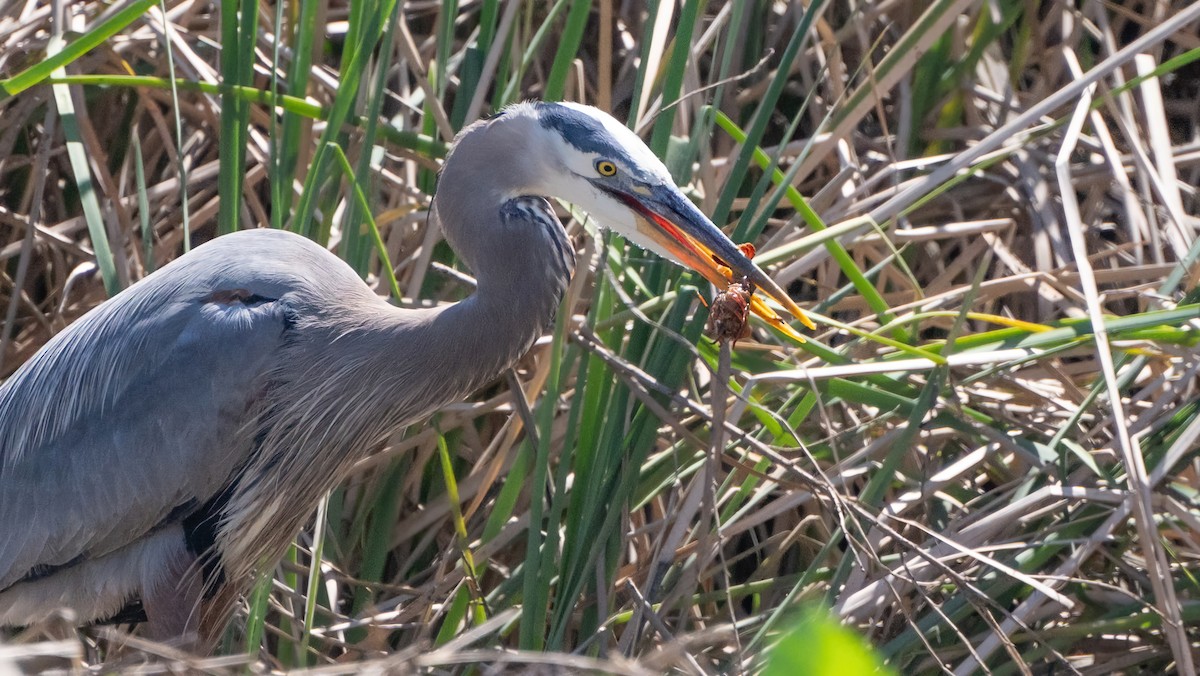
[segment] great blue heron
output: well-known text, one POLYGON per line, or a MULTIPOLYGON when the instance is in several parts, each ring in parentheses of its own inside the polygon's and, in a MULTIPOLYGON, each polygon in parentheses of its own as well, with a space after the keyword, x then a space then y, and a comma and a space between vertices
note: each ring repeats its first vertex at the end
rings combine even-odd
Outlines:
POLYGON ((255 574, 279 558, 323 494, 345 477, 352 465, 389 434, 492 380, 524 354, 552 320, 574 266, 574 251, 544 194, 563 198, 643 247, 696 269, 718 284, 730 273, 744 277, 800 318, 801 310, 677 189, 664 166, 634 133, 594 107, 528 102, 464 129, 446 160, 431 212, 456 252, 477 276, 478 288, 467 300, 436 309, 398 309, 373 293, 350 267, 322 247, 287 231, 251 230, 223 236, 195 249, 96 308, 56 336, 0 388, 0 625, 26 625, 68 606, 82 623, 145 615, 151 635, 215 637, 255 574))

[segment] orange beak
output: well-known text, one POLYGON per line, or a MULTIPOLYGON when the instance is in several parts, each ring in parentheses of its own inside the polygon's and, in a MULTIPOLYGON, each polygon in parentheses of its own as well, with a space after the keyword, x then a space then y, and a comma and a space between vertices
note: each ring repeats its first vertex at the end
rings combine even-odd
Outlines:
MULTIPOLYGON (((815 326, 802 309, 735 244, 677 190, 653 190, 648 196, 613 193, 635 213, 639 234, 647 238, 670 257, 699 273, 724 292, 732 282, 745 278, 757 290, 777 302, 810 330, 815 330, 815 326)), ((784 334, 799 342, 805 342, 804 337, 792 328, 768 305, 763 297, 756 293, 750 299, 750 311, 784 334)))

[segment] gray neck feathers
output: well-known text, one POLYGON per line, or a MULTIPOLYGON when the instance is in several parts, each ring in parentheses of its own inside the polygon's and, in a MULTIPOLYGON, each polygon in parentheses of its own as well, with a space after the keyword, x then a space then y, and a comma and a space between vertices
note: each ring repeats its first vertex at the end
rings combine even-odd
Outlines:
POLYGON ((534 339, 550 326, 574 267, 574 253, 564 231, 537 184, 539 155, 527 152, 527 141, 538 123, 530 114, 513 112, 470 126, 460 134, 444 165, 432 212, 451 245, 478 279, 478 290, 470 299, 446 311, 458 325, 462 345, 470 345, 470 352, 458 356, 457 370, 462 373, 475 372, 489 380, 527 351, 534 339))
POLYGON ((400 310, 366 293, 330 310, 329 303, 298 309, 304 340, 325 341, 333 358, 326 363, 305 364, 300 378, 289 368, 290 379, 272 385, 255 433, 258 450, 241 476, 276 485, 256 486, 242 481, 231 500, 222 532, 241 532, 241 537, 221 537, 222 557, 236 579, 264 561, 278 556, 310 515, 306 513, 284 513, 268 496, 292 495, 297 504, 315 504, 328 489, 397 428, 420 420, 434 410, 458 400, 495 378, 527 352, 537 338, 550 327, 573 270, 574 252, 545 198, 526 196, 528 172, 519 164, 520 125, 487 127, 485 122, 465 130, 445 165, 432 212, 453 247, 478 278, 478 288, 467 300, 432 310, 400 310), (331 478, 328 467, 338 468, 331 478))

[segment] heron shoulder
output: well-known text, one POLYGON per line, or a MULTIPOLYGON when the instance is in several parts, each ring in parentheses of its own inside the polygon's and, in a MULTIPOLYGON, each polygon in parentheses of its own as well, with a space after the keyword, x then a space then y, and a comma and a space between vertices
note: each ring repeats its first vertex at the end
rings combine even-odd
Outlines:
POLYGON ((57 335, 0 387, 0 543, 0 590, 43 566, 66 566, 116 551, 161 525, 181 505, 206 502, 244 460, 250 445, 243 440, 246 418, 276 362, 290 322, 285 302, 232 292, 217 298, 197 261, 208 260, 201 247, 93 310, 57 335), (83 528, 93 522, 104 527, 83 528))
POLYGON ((192 283, 198 293, 227 288, 243 288, 260 295, 278 298, 289 292, 300 291, 308 293, 355 294, 370 291, 351 267, 331 252, 309 239, 288 231, 268 229, 255 229, 235 232, 210 241, 178 260, 181 269, 175 274, 180 283, 192 283))
MULTIPOLYGON (((25 455, 53 441, 91 417, 113 410, 126 391, 153 377, 164 363, 189 350, 202 350, 221 345, 247 359, 258 359, 254 349, 269 350, 296 311, 317 312, 319 308, 337 307, 378 300, 345 263, 315 243, 297 235, 281 231, 253 230, 229 234, 204 244, 98 306, 55 336, 29 361, 0 386, 0 475, 25 455)), ((230 355, 223 363, 239 362, 230 355)), ((195 359, 209 358, 195 351, 195 359)))

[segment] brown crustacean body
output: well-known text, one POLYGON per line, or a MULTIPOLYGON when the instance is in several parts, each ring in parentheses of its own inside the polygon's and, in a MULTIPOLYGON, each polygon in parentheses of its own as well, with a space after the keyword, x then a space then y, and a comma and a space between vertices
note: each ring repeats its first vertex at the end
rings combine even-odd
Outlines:
MULTIPOLYGON (((709 308, 709 316, 706 322, 705 335, 719 344, 729 342, 735 347, 738 340, 748 338, 751 334, 748 322, 751 311, 751 303, 755 290, 753 283, 745 276, 734 282, 732 272, 724 262, 716 259, 722 274, 730 279, 729 285, 715 296, 709 308)), ((743 243, 736 246, 749 259, 753 258, 757 250, 752 243, 743 243)))
POLYGON ((726 290, 717 294, 710 306, 709 316, 706 323, 705 334, 717 343, 731 342, 735 347, 738 340, 748 338, 751 332, 748 323, 750 311, 750 299, 754 292, 754 286, 743 277, 741 281, 731 283, 726 290))

